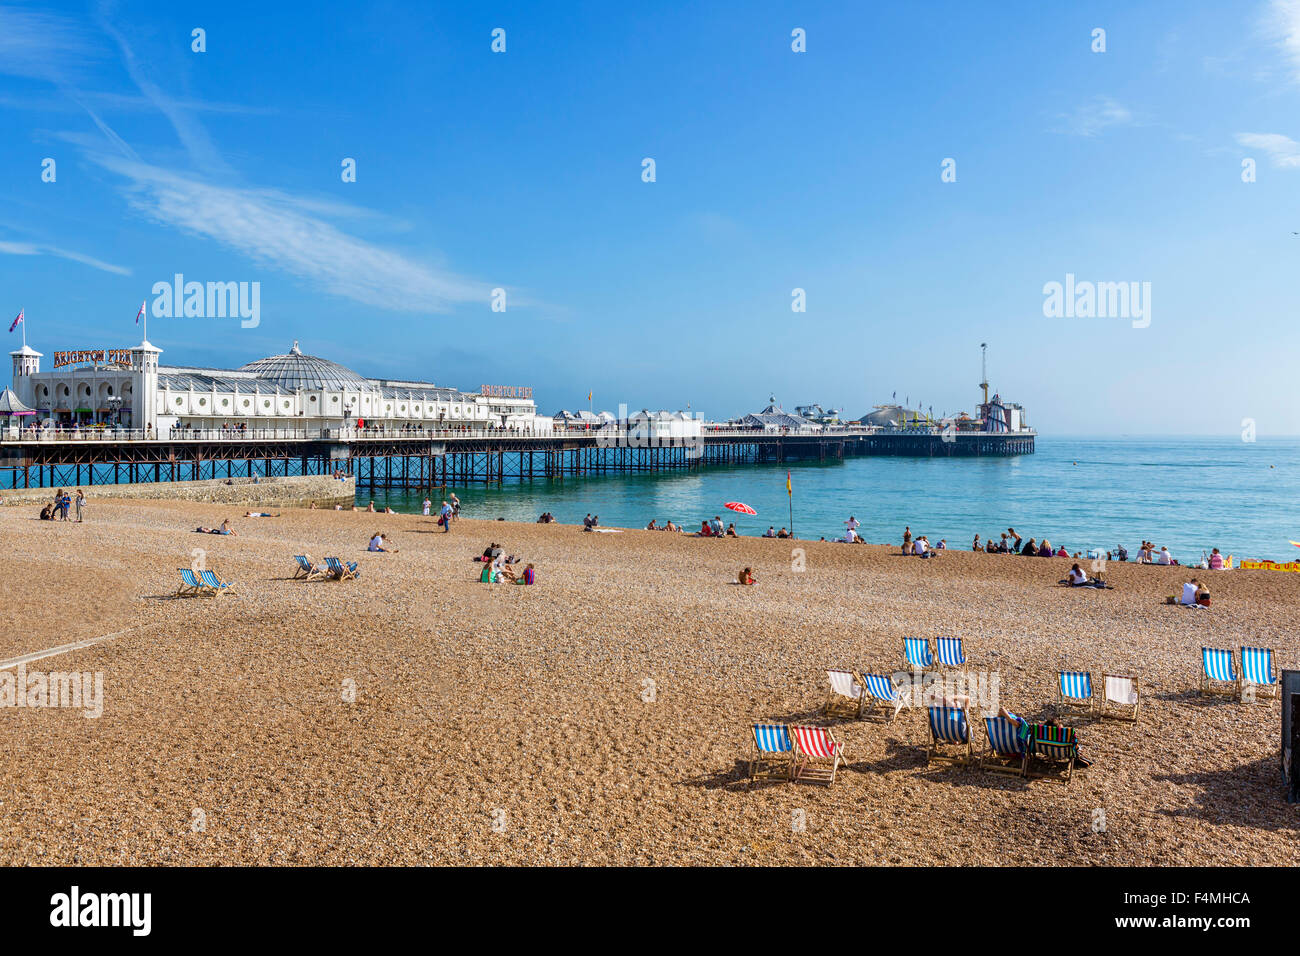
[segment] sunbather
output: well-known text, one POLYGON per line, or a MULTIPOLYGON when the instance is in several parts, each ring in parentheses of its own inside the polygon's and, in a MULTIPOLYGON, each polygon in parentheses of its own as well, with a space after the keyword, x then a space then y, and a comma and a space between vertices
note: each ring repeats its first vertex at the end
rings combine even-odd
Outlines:
POLYGON ((738 576, 738 583, 742 585, 753 585, 756 580, 752 573, 751 568, 747 567, 742 569, 738 576))

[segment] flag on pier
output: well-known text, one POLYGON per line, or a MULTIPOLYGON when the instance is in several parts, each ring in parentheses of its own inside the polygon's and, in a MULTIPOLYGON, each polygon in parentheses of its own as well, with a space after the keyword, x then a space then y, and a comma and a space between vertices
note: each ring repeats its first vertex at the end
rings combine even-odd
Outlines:
POLYGON ((12 323, 8 331, 11 333, 24 321, 24 314, 25 310, 20 310, 20 311, 12 323))
POLYGON ((139 324, 141 318, 145 313, 146 300, 142 300, 142 304, 136 317, 136 324, 139 324))

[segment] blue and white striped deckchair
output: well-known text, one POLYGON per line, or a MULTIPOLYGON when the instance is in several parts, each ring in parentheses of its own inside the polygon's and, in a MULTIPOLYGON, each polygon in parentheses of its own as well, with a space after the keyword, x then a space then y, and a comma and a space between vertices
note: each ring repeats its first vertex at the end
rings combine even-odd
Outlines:
POLYGON ((904 652, 906 663, 911 667, 923 671, 935 665, 928 638, 904 637, 904 652))
POLYGON ((1202 647, 1202 670, 1199 691, 1202 696, 1208 693, 1234 695, 1239 692, 1240 684, 1236 670, 1232 650, 1202 647), (1221 684, 1230 684, 1230 688, 1223 688, 1221 684))
POLYGON ((793 771, 794 749, 788 726, 781 724, 753 724, 752 729, 755 752, 749 763, 749 787, 757 779, 790 779, 793 771))
POLYGON ((357 562, 349 562, 345 565, 336 557, 326 557, 326 562, 330 573, 334 580, 339 581, 353 579, 359 579, 360 575, 357 562))
POLYGON ((1096 707, 1090 672, 1076 672, 1060 671, 1058 675, 1058 706, 1072 708, 1092 713, 1096 707))
POLYGON ((939 763, 965 766, 970 764, 972 755, 969 727, 965 709, 958 707, 932 706, 928 708, 930 737, 927 751, 927 764, 939 763), (942 749, 946 747, 955 748, 955 752, 942 749))
POLYGON ((860 682, 867 692, 863 700, 864 704, 863 715, 873 715, 878 711, 882 711, 886 718, 891 720, 903 706, 891 676, 885 674, 869 673, 864 671, 859 674, 860 682))
POLYGON ((224 583, 219 580, 214 571, 208 570, 201 570, 199 574, 207 590, 210 595, 216 597, 229 592, 234 588, 234 582, 228 582, 224 583))
POLYGON ((1027 739, 1020 734, 1020 725, 1015 721, 1005 717, 984 717, 989 746, 988 751, 981 755, 980 768, 998 773, 1004 773, 1017 776, 1024 776, 1027 750, 1027 739))
POLYGON ((295 555, 295 560, 298 566, 298 570, 294 574, 295 579, 301 578, 307 580, 311 580, 321 577, 327 576, 327 572, 320 569, 315 566, 306 555, 295 555))
POLYGON ((858 679, 858 675, 851 671, 841 670, 827 670, 827 674, 830 690, 824 708, 824 713, 829 716, 861 717, 864 693, 858 679))
POLYGON ((1240 699, 1252 698, 1259 693, 1258 688, 1271 688, 1270 695, 1277 692, 1280 687, 1273 664, 1273 651, 1268 648, 1243 647, 1241 649, 1241 683, 1240 699))
POLYGON ((176 596, 193 596, 201 594, 207 590, 207 586, 200 580, 193 569, 189 568, 178 568, 183 583, 177 589, 176 596))
POLYGON ((960 668, 965 669, 967 662, 964 652, 963 639, 959 637, 947 638, 939 636, 936 640, 936 655, 940 663, 947 667, 960 668))

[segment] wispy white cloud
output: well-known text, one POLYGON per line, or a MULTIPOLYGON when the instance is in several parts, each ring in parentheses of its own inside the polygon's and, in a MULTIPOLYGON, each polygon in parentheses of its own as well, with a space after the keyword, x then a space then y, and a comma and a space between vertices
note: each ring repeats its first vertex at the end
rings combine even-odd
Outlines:
POLYGON ((489 302, 490 286, 417 261, 347 234, 318 215, 319 209, 335 207, 298 199, 277 191, 217 185, 148 164, 105 154, 91 156, 92 161, 125 178, 125 192, 131 207, 156 222, 217 242, 258 262, 319 285, 322 290, 374 307, 405 312, 441 312, 460 302, 489 302))
POLYGON ((1295 82, 1300 83, 1300 0, 1272 0, 1265 18, 1265 29, 1280 49, 1290 66, 1295 82))
POLYGON ((86 265, 102 271, 120 275, 131 275, 129 269, 72 251, 45 244, 7 241, 0 240, 0 254, 28 256, 49 255, 86 265))
POLYGON ((1062 114, 1058 117, 1059 125, 1052 130, 1058 133, 1088 137, 1095 137, 1105 130, 1113 127, 1134 125, 1137 121, 1130 110, 1109 97, 1100 96, 1076 108, 1071 114, 1062 114))
POLYGON ((1248 148, 1261 150, 1267 153, 1273 165, 1280 168, 1300 168, 1300 143, 1282 134, 1266 133, 1238 133, 1235 138, 1239 144, 1248 148))
POLYGON ((75 20, 31 9, 0 5, 0 73, 64 84, 69 78, 69 71, 75 70, 77 64, 86 63, 96 55, 95 45, 85 31, 75 20))

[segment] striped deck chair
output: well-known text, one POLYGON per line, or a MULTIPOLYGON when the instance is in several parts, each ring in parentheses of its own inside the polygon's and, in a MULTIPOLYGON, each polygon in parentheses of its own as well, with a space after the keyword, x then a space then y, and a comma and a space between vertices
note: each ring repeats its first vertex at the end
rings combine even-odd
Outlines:
POLYGON ((1024 777, 1027 752, 1026 740, 1019 735, 1020 726, 1017 722, 1005 717, 984 717, 989 749, 980 757, 980 769, 1017 776, 1024 777))
POLYGON ((295 555, 294 557, 298 567, 294 575, 294 579, 313 580, 319 578, 328 576, 328 572, 319 568, 311 562, 307 555, 295 555))
POLYGON ((346 565, 336 557, 325 557, 330 577, 337 581, 359 579, 360 573, 357 562, 348 562, 346 565))
POLYGON ((179 568, 182 581, 176 592, 176 596, 196 596, 206 592, 207 587, 199 578, 192 568, 179 568))
POLYGON ((1202 647, 1202 670, 1199 688, 1200 696, 1208 694, 1235 695, 1239 694, 1240 684, 1234 663, 1233 650, 1202 647), (1226 689, 1223 684, 1232 685, 1226 689))
POLYGON ((946 667, 957 668, 965 670, 967 665, 967 661, 964 651, 963 641, 961 637, 950 638, 938 637, 936 641, 936 655, 940 664, 946 667))
POLYGON ((1260 694, 1260 688, 1271 688, 1268 696, 1276 696, 1280 694, 1280 687, 1273 662, 1273 651, 1268 648, 1243 647, 1241 649, 1241 675, 1239 699, 1243 701, 1252 700, 1260 694))
POLYGON ((785 724, 753 724, 752 731, 755 751, 749 762, 749 779, 747 790, 757 779, 791 779, 793 772, 794 749, 789 729, 785 724))
POLYGON ((972 762, 972 749, 966 711, 962 707, 932 706, 928 708, 929 714, 929 743, 927 749, 927 765, 940 764, 967 766, 972 762))
POLYGON ((1058 698, 1057 703, 1059 707, 1077 710, 1090 714, 1094 713, 1096 705, 1090 672, 1077 672, 1059 671, 1058 676, 1058 698))
POLYGON ((231 592, 234 587, 234 582, 228 582, 224 583, 219 580, 214 571, 208 570, 203 570, 198 573, 207 589, 206 593, 214 597, 218 597, 222 594, 231 592))
POLYGON ((904 637, 904 652, 905 660, 909 667, 924 671, 934 666, 934 659, 928 638, 904 637))
POLYGON ((1077 737, 1073 729, 1065 726, 1045 724, 1031 724, 1025 764, 1025 776, 1047 778, 1068 785, 1072 775, 1078 750, 1077 737))
POLYGON ((1135 722, 1138 717, 1140 702, 1139 679, 1128 675, 1114 675, 1103 672, 1103 693, 1098 703, 1098 713, 1101 717, 1135 722))
POLYGON ((843 670, 829 670, 826 672, 830 686, 830 691, 823 709, 826 716, 861 717, 864 693, 855 673, 843 670))
POLYGON ((870 673, 864 671, 859 673, 860 682, 866 691, 863 700, 863 709, 860 716, 876 716, 880 711, 887 721, 894 719, 903 705, 893 681, 891 675, 870 673))
POLYGON ((794 725, 790 729, 795 744, 795 757, 793 778, 797 780, 808 780, 833 784, 836 770, 843 757, 843 744, 836 741, 829 729, 806 725, 794 725))

